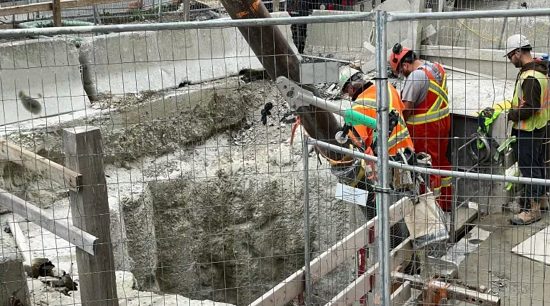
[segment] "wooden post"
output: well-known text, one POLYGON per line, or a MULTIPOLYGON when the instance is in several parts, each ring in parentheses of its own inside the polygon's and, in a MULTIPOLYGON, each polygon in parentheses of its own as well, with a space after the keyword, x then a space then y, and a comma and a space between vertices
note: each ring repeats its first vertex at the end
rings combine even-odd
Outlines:
POLYGON ((94 235, 99 239, 96 245, 95 257, 79 249, 75 250, 79 274, 82 305, 118 305, 116 288, 115 267, 110 235, 110 217, 106 181, 104 173, 101 131, 97 128, 77 127, 63 129, 63 138, 67 167, 81 173, 82 177, 82 185, 78 191, 70 191, 70 202, 73 224, 77 227, 94 235))
POLYGON ((52 0, 53 15, 53 19, 54 27, 60 27, 62 26, 61 19, 61 4, 60 0, 52 0))
POLYGON ((183 9, 184 21, 190 21, 190 0, 184 0, 183 3, 183 9))

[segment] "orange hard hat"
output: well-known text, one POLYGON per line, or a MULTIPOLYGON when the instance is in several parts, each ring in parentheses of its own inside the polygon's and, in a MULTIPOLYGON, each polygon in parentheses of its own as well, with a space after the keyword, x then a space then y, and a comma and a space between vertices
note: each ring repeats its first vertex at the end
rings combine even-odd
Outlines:
POLYGON ((399 65, 402 59, 411 49, 404 47, 399 43, 396 43, 393 48, 389 60, 391 66, 395 72, 399 74, 399 65))

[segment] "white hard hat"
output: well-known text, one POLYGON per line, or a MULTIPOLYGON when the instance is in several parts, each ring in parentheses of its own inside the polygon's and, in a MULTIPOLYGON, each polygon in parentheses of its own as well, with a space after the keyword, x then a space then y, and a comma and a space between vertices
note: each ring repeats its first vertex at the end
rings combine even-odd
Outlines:
POLYGON ((356 79, 359 79, 363 77, 363 73, 359 70, 352 68, 348 66, 342 66, 341 68, 340 66, 339 77, 339 86, 340 90, 343 90, 345 84, 349 81, 350 81, 353 76, 357 75, 356 79))
POLYGON ((513 51, 517 49, 530 46, 530 42, 529 41, 524 35, 518 34, 514 34, 507 39, 506 43, 505 52, 506 52, 504 57, 506 57, 513 51))

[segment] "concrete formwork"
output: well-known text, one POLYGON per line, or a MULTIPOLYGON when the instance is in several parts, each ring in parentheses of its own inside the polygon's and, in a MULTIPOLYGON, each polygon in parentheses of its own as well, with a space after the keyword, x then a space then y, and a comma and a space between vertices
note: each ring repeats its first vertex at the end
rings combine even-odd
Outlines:
POLYGON ((0 44, 0 85, 2 104, 0 110, 0 124, 12 123, 38 117, 49 116, 84 109, 88 100, 82 85, 79 69, 80 64, 78 51, 71 42, 62 38, 47 38, 38 40, 23 41, 0 44), (38 114, 34 115, 22 107, 21 102, 17 96, 19 91, 23 91, 27 95, 38 100, 42 106, 42 111, 38 114))

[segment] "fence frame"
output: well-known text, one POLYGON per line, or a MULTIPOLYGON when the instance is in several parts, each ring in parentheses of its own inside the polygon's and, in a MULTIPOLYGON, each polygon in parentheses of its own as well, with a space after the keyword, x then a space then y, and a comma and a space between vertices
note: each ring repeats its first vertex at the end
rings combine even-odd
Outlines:
MULTIPOLYGON (((378 128, 381 134, 377 158, 310 138, 306 140, 304 145, 309 144, 348 154, 354 157, 376 162, 380 170, 380 189, 387 190, 389 168, 396 168, 428 174, 437 174, 446 176, 516 183, 526 183, 550 186, 550 180, 486 174, 476 174, 463 172, 438 170, 406 165, 390 162, 387 150, 387 136, 389 100, 386 91, 381 89, 387 87, 386 55, 387 45, 386 36, 387 22, 454 19, 527 17, 550 16, 550 9, 514 9, 510 10, 458 11, 450 12, 409 13, 393 13, 381 11, 347 15, 267 18, 224 20, 215 20, 196 22, 185 22, 154 24, 105 25, 76 27, 21 29, 4 30, 0 32, 0 38, 42 35, 61 35, 66 34, 122 32, 196 29, 230 27, 256 27, 295 24, 326 23, 364 21, 374 21, 376 30, 376 55, 377 63, 376 70, 377 102, 378 128)), ((305 286, 300 286, 308 279, 308 283, 325 274, 312 274, 311 270, 321 269, 321 262, 315 267, 314 262, 324 256, 322 255, 310 261, 306 256, 305 266, 310 270, 307 277, 304 273, 305 268, 297 272, 251 304, 255 306, 281 306, 303 292, 305 286), (288 288, 288 281, 294 282, 295 288, 288 288), (285 296, 277 298, 282 289, 285 296), (286 288, 293 296, 289 297, 286 288)), ((383 284, 380 288, 380 302, 387 306, 391 300, 389 281, 392 277, 391 272, 389 245, 389 229, 392 209, 384 204, 378 216, 350 235, 354 235, 370 226, 375 228, 380 221, 379 250, 382 261, 380 268, 381 280, 383 284)), ((325 257, 332 252, 337 252, 336 245, 342 245, 342 240, 324 253, 325 257)), ((382 203, 389 198, 383 192, 376 195, 382 203)), ((61 1, 60 5, 64 8, 64 3, 70 1, 61 1)), ((51 3, 39 4, 51 7, 51 3)), ((352 238, 348 236, 343 241, 352 238)), ((349 304, 351 300, 344 303, 349 304)))

